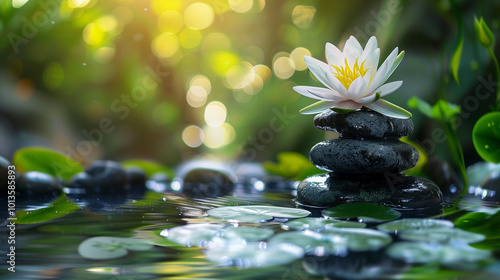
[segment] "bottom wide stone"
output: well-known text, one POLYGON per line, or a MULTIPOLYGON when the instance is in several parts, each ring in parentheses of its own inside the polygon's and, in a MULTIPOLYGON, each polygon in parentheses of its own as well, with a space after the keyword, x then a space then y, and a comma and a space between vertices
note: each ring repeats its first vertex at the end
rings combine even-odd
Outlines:
POLYGON ((442 195, 438 187, 432 181, 422 178, 400 174, 392 174, 388 176, 381 174, 377 176, 361 178, 342 178, 331 173, 312 176, 302 181, 298 187, 297 194, 297 201, 299 205, 311 207, 329 207, 345 203, 354 202, 373 202, 382 204, 394 208, 402 210, 409 210, 442 209, 443 203, 442 195))

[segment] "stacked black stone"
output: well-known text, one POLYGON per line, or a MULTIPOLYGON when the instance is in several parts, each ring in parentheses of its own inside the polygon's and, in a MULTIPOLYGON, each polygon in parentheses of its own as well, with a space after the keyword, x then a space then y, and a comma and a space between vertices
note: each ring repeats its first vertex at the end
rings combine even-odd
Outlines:
POLYGON ((348 113, 341 114, 328 110, 314 117, 314 125, 319 129, 338 132, 339 138, 320 142, 313 147, 310 152, 310 160, 316 167, 329 173, 310 177, 301 182, 298 188, 297 201, 300 205, 319 207, 326 207, 351 202, 359 201, 380 203, 397 209, 406 210, 434 208, 442 208, 442 196, 440 190, 433 182, 426 179, 406 175, 402 172, 415 166, 418 160, 418 151, 411 145, 402 142, 398 139, 413 132, 413 124, 411 119, 399 119, 388 117, 373 111, 364 109, 348 113))

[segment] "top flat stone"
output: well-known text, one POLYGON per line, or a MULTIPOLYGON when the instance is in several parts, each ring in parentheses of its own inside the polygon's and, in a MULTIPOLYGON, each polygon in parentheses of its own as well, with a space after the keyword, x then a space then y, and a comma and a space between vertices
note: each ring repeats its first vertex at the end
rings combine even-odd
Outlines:
POLYGON ((333 131, 337 132, 341 138, 352 138, 356 139, 363 138, 381 139, 390 138, 398 138, 409 135, 413 132, 413 124, 411 119, 399 119, 388 117, 374 111, 362 109, 355 111, 341 114, 330 110, 326 110, 320 114, 316 115, 314 119, 314 124, 318 129, 333 131))

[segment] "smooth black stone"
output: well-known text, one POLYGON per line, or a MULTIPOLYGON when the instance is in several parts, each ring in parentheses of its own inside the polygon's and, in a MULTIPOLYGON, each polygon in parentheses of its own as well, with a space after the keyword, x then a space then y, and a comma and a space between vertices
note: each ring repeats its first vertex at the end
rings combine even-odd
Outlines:
POLYGON ((500 203, 500 173, 496 172, 494 172, 487 178, 486 178, 481 187, 483 191, 482 200, 485 201, 500 203))
POLYGON ((323 112, 315 116, 313 123, 318 129, 333 131, 337 132, 341 138, 351 138, 355 139, 364 138, 373 138, 377 139, 386 138, 399 138, 411 134, 414 127, 411 119, 399 119, 388 117, 374 111, 368 110, 362 110, 341 114, 328 109, 323 112))
POLYGON ((408 176, 401 174, 385 173, 387 174, 379 174, 372 179, 364 179, 356 180, 352 179, 336 178, 334 174, 321 174, 310 177, 302 181, 298 187, 297 194, 297 202, 303 205, 322 207, 328 207, 351 202, 374 202, 398 209, 437 208, 442 207, 443 200, 442 195, 439 189, 433 182, 423 178, 408 176))
POLYGON ((62 186, 59 180, 52 176, 42 172, 34 171, 29 171, 22 174, 18 173, 16 175, 16 200, 24 203, 33 202, 38 202, 42 203, 50 201, 58 197, 62 192, 62 186))
POLYGON ((183 182, 182 191, 186 196, 199 198, 206 197, 216 197, 230 194, 233 191, 235 182, 232 180, 230 175, 218 170, 215 170, 200 168, 190 170, 184 177, 183 182))
POLYGON ((127 174, 120 164, 112 161, 97 161, 89 167, 87 171, 76 174, 70 181, 68 188, 71 189, 78 189, 85 193, 99 193, 120 191, 124 191, 129 179, 127 174))
POLYGON ((386 140, 365 140, 343 139, 331 139, 317 144, 310 150, 310 160, 319 169, 330 172, 343 173, 354 173, 358 174, 392 172, 399 172, 410 168, 416 165, 419 155, 417 150, 411 145, 395 140, 390 141, 386 140))
POLYGON ((455 171, 449 163, 435 158, 429 158, 423 169, 424 174, 440 188, 445 202, 450 203, 454 202, 460 195, 463 189, 463 183, 455 171))
POLYGON ((146 181, 147 180, 146 175, 142 169, 136 168, 129 168, 125 170, 127 174, 128 178, 128 183, 131 185, 145 185, 146 181))

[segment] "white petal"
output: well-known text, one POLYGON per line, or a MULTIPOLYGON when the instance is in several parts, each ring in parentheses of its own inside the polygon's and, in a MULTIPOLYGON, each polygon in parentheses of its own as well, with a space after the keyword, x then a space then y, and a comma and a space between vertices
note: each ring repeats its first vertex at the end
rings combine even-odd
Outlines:
POLYGON ((385 81, 384 79, 383 84, 392 74, 399 65, 402 60, 404 56, 404 51, 402 51, 396 58, 392 66, 389 70, 387 74, 386 73, 385 81))
POLYGON ((374 91, 376 93, 380 93, 380 96, 383 97, 393 92, 399 88, 402 84, 404 82, 400 81, 396 81, 394 82, 388 83, 381 86, 374 91))
POLYGON ((346 57, 348 62, 349 66, 353 67, 355 60, 362 54, 363 50, 360 44, 355 37, 351 36, 350 37, 346 42, 343 51, 344 56, 346 57))
POLYGON ((347 90, 343 84, 330 72, 326 72, 324 73, 328 82, 328 83, 332 89, 338 92, 344 96, 347 96, 347 90))
POLYGON ((361 56, 363 58, 362 62, 367 57, 372 54, 375 49, 377 49, 378 45, 377 40, 375 36, 371 36, 366 45, 361 56))
POLYGON ((376 73, 369 86, 368 87, 367 92, 370 93, 372 92, 382 84, 385 78, 386 72, 387 74, 388 64, 384 62, 381 66, 376 72, 376 73))
POLYGON ((328 81, 325 75, 326 71, 330 71, 330 66, 329 66, 325 63, 319 60, 309 56, 304 56, 304 59, 309 69, 319 81, 329 88, 332 89, 331 85, 329 85, 328 81))
POLYGON ((395 61, 398 54, 398 47, 396 47, 390 54, 386 59, 383 64, 387 64, 386 74, 385 72, 384 74, 384 78, 382 82, 383 83, 386 81, 390 74, 389 73, 395 61))
POLYGON ((344 62, 345 57, 344 55, 337 47, 330 43, 326 43, 325 51, 328 64, 329 65, 342 65, 344 62))
POLYGON ((402 119, 407 119, 411 117, 411 113, 402 108, 383 99, 379 99, 379 100, 373 103, 368 104, 364 104, 364 106, 377 112, 390 117, 402 119))
POLYGON ((361 77, 356 78, 350 85, 349 87, 347 96, 351 99, 354 100, 358 99, 363 96, 367 88, 367 85, 363 77, 359 76, 361 77))
POLYGON ((374 91, 369 94, 365 97, 364 97, 357 100, 355 101, 362 104, 366 104, 374 102, 376 98, 376 93, 379 93, 379 98, 387 95, 393 92, 399 88, 402 84, 402 81, 395 81, 397 82, 392 82, 381 86, 374 91))
POLYGON ((300 113, 303 114, 314 114, 319 113, 334 106, 337 102, 331 102, 323 101, 319 101, 304 108, 300 110, 300 113))
POLYGON ((364 67, 367 68, 369 67, 373 70, 371 79, 373 79, 374 75, 376 70, 377 72, 380 55, 380 50, 381 49, 377 48, 365 59, 365 62, 364 67))
POLYGON ((338 102, 333 106, 334 108, 349 109, 360 109, 363 105, 358 103, 351 100, 345 100, 347 101, 342 101, 338 102))
MULTIPOLYGON (((324 88, 313 87, 307 86, 295 86, 293 89, 300 94, 307 97, 314 99, 326 101, 332 101, 332 96, 334 96, 332 90, 324 88)), ((337 98, 334 100, 338 100, 341 98, 337 98)))

